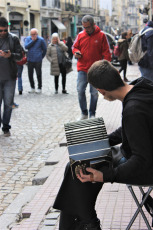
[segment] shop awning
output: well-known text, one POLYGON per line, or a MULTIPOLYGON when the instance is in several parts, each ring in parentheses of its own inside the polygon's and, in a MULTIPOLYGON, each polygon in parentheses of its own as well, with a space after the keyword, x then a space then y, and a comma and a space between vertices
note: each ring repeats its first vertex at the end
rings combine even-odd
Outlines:
POLYGON ((65 25, 58 20, 52 20, 52 21, 59 30, 63 31, 67 30, 66 29, 65 25))

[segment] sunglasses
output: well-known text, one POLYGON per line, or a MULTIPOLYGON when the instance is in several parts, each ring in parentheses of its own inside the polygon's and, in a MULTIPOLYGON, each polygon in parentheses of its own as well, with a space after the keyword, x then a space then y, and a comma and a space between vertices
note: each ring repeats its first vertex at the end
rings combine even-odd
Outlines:
POLYGON ((0 28, 0 32, 8 32, 8 30, 7 29, 1 30, 0 28))

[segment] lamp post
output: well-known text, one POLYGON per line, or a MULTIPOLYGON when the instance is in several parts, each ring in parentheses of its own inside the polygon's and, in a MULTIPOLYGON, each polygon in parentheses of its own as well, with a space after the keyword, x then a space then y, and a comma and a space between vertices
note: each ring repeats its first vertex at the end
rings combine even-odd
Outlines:
POLYGON ((28 23, 24 24, 25 28, 25 35, 28 36, 29 35, 30 27, 30 11, 31 5, 28 5, 27 10, 26 8, 27 16, 27 22, 28 23))
POLYGON ((9 18, 10 6, 10 2, 7 2, 6 13, 6 17, 9 22, 9 18))

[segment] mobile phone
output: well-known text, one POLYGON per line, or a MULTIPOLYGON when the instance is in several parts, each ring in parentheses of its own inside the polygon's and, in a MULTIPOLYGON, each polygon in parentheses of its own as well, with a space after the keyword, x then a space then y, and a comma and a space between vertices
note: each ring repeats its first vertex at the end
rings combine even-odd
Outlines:
POLYGON ((3 50, 3 52, 8 53, 9 50, 3 50))
POLYGON ((75 52, 76 54, 81 56, 82 55, 78 52, 75 52))

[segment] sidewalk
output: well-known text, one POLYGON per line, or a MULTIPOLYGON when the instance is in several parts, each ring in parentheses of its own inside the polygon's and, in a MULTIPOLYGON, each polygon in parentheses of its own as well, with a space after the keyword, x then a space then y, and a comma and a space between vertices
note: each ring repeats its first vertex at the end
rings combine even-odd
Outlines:
MULTIPOLYGON (((16 90, 15 102, 19 104, 19 108, 14 110, 11 122, 12 128, 11 132, 12 136, 9 138, 4 138, 1 134, 0 139, 0 144, 2 147, 0 150, 0 208, 1 215, 13 201, 16 196, 21 193, 22 189, 26 186, 31 186, 33 178, 40 170, 44 166, 44 162, 52 155, 54 151, 65 138, 64 123, 76 121, 80 114, 77 98, 76 85, 77 72, 76 71, 76 59, 73 65, 74 72, 71 72, 67 77, 67 87, 68 95, 64 95, 60 93, 57 95, 54 94, 54 81, 53 77, 49 75, 49 63, 44 59, 43 70, 43 90, 41 95, 32 95, 28 94, 29 84, 27 77, 26 65, 24 68, 23 81, 24 91, 21 97, 16 90)), ((58 229, 58 219, 59 213, 52 209, 52 205, 62 180, 64 169, 69 156, 65 147, 61 147, 63 150, 63 155, 59 163, 54 166, 54 169, 44 184, 39 189, 29 204, 22 209, 22 214, 24 218, 21 222, 15 224, 12 230, 34 230, 38 229, 43 230, 49 230, 58 229)), ((104 229, 125 229, 135 209, 135 205, 132 200, 130 194, 125 185, 107 183, 100 193, 97 200, 96 209, 104 229)), ((97 113, 97 117, 103 116, 107 129, 108 133, 114 130, 120 125, 121 113, 121 103, 116 101, 111 103, 104 100, 102 96, 99 97, 97 113)), ((128 66, 127 77, 130 81, 135 79, 140 75, 137 65, 128 66)), ((138 217, 132 229, 146 229, 142 219, 138 217)), ((88 100, 89 102, 89 94, 87 89, 88 100)), ((60 83, 60 92, 61 90, 61 81, 60 83)))

